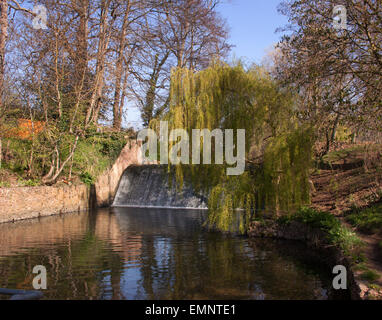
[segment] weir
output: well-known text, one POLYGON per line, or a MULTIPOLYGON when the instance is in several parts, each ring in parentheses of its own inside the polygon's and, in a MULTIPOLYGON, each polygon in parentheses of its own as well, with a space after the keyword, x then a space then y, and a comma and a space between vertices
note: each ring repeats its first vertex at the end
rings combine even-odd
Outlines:
POLYGON ((166 165, 144 165, 142 166, 130 166, 124 172, 121 178, 112 206, 115 207, 129 207, 152 208, 187 209, 207 209, 207 197, 194 191, 191 185, 185 181, 182 190, 177 190, 175 178, 173 176, 170 184, 166 165))

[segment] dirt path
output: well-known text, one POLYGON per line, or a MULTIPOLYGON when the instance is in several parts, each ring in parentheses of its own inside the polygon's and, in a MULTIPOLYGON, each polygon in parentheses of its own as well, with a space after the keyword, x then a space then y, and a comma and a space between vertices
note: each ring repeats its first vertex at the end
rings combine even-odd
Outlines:
POLYGON ((382 236, 377 234, 368 235, 359 232, 341 217, 340 219, 343 224, 350 229, 357 233, 359 237, 365 244, 363 252, 366 256, 366 260, 365 264, 368 268, 372 269, 380 275, 380 279, 374 282, 382 286, 382 248, 380 248, 378 244, 382 241, 382 236))
MULTIPOLYGON (((377 280, 372 282, 382 287, 382 249, 379 245, 382 241, 382 234, 365 234, 360 232, 350 225, 344 218, 347 213, 355 207, 362 208, 381 200, 382 184, 382 160, 381 162, 382 149, 380 145, 378 147, 372 150, 367 150, 367 157, 365 154, 365 149, 359 148, 351 151, 341 150, 333 153, 328 157, 327 161, 321 164, 319 169, 314 172, 311 177, 314 187, 312 198, 312 207, 318 210, 331 212, 338 217, 343 224, 355 232, 365 244, 363 251, 366 258, 365 267, 374 271, 381 277, 377 280)), ((366 270, 355 270, 355 276, 360 280, 362 273, 366 270)), ((367 281, 360 281, 367 291, 367 281)), ((382 298, 380 294, 372 290, 372 294, 382 298)))

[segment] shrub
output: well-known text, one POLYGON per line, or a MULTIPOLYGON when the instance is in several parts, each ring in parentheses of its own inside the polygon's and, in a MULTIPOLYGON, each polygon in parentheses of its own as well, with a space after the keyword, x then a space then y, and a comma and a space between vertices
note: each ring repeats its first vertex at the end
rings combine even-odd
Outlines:
MULTIPOLYGON (((115 132, 97 133, 95 129, 89 131, 79 139, 72 161, 69 161, 60 176, 66 176, 79 177, 87 183, 93 182, 89 177, 94 177, 93 180, 112 165, 127 142, 127 137, 132 135, 128 132, 115 132)), ((26 186, 34 186, 40 184, 39 179, 49 171, 51 160, 52 149, 46 136, 49 133, 45 132, 37 136, 33 140, 27 139, 21 139, 13 137, 6 140, 7 150, 7 157, 4 158, 3 167, 18 175, 20 178, 19 185, 26 186), (27 180, 32 177, 35 180, 27 180)), ((73 136, 69 134, 60 134, 60 142, 58 146, 61 162, 69 156, 73 140, 73 136)), ((54 127, 53 134, 57 134, 54 127)))
POLYGON ((317 211, 311 208, 303 207, 295 213, 278 219, 279 223, 288 223, 291 221, 298 221, 306 224, 313 228, 317 228, 323 231, 327 234, 327 239, 329 243, 340 247, 346 255, 350 256, 353 260, 358 262, 364 260, 364 258, 361 253, 360 249, 363 243, 362 242, 353 231, 343 226, 337 218, 330 213, 317 211))
POLYGON ((30 180, 19 180, 19 185, 23 186, 27 186, 31 187, 40 185, 40 181, 38 180, 28 179, 30 180))
POLYGON ((95 179, 90 173, 86 172, 85 172, 80 175, 80 177, 81 181, 86 184, 91 185, 93 185, 95 183, 95 179))
POLYGON ((318 228, 327 231, 339 228, 341 225, 338 219, 337 219, 330 213, 317 211, 308 207, 304 207, 299 210, 293 214, 279 218, 279 222, 286 223, 290 221, 299 221, 308 225, 314 228, 318 228))

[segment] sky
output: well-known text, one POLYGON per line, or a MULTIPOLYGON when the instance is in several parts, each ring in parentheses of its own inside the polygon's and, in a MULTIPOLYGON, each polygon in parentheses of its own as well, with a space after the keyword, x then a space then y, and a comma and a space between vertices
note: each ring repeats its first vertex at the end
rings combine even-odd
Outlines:
POLYGON ((276 29, 287 25, 287 18, 277 12, 277 7, 281 0, 223 0, 218 9, 222 17, 226 19, 230 32, 229 43, 235 46, 232 50, 233 57, 238 58, 244 58, 244 61, 260 63, 267 50, 269 50, 274 44, 278 42, 281 37, 281 33, 275 33, 276 29))
MULTIPOLYGON (((277 28, 287 25, 287 18, 277 12, 277 7, 281 0, 223 0, 219 6, 218 10, 223 18, 226 19, 229 30, 229 37, 228 41, 233 47, 230 59, 241 59, 248 64, 255 63, 259 64, 268 50, 271 50, 272 46, 278 42, 282 35, 275 32, 277 28)), ((141 125, 139 110, 132 106, 128 108, 127 126, 132 126, 138 129, 141 125)))

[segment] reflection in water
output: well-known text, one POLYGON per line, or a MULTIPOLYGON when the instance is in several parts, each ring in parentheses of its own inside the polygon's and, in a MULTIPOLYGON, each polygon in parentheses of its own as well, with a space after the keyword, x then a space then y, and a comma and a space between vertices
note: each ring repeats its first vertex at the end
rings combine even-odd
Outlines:
POLYGON ((134 208, 116 208, 112 209, 101 209, 96 212, 63 215, 0 225, 0 287, 30 289, 33 278, 32 270, 35 265, 45 265, 48 275, 48 289, 44 292, 47 299, 325 299, 335 297, 330 289, 330 270, 317 267, 317 261, 308 258, 308 250, 298 244, 265 240, 252 240, 203 230, 201 226, 205 213, 201 211, 140 209, 134 208))

